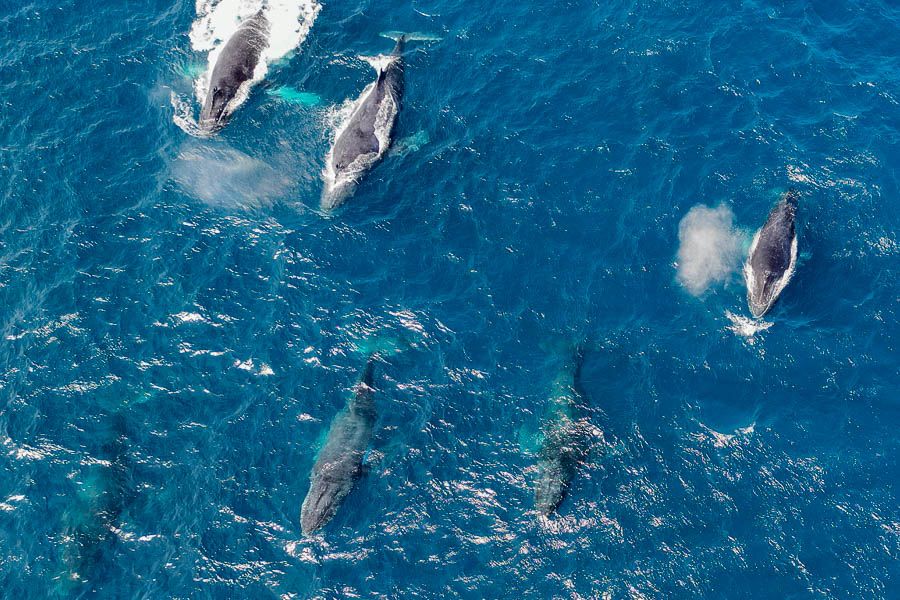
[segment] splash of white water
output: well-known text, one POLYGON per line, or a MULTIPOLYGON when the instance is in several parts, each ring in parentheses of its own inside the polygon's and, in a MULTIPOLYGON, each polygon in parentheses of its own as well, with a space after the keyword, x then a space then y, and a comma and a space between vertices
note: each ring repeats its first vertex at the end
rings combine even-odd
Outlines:
POLYGON ((774 324, 758 319, 753 319, 726 311, 725 315, 731 323, 727 328, 731 331, 740 336, 747 338, 748 342, 752 344, 757 333, 767 330, 774 324))

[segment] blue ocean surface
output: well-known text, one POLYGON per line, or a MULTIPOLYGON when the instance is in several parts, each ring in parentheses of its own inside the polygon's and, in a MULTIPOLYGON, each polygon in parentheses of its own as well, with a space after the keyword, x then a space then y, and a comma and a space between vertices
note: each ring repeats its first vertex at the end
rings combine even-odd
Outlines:
POLYGON ((900 244, 900 7, 889 0, 639 0, 540 2, 513 0, 325 0, 305 37, 275 62, 219 135, 200 139, 179 128, 179 106, 200 111, 195 85, 209 63, 193 38, 202 1, 3 0, 0 18, 0 591, 4 598, 892 598, 900 584, 900 244), (406 91, 390 151, 339 209, 319 211, 324 163, 340 112, 375 76, 361 56, 390 52, 392 31, 420 32, 405 54, 406 91), (299 514, 317 452, 374 349, 377 423, 362 475, 331 522, 313 536, 302 535, 299 514), (578 346, 584 355, 579 384, 592 432, 587 455, 558 511, 545 520, 534 511, 536 448, 553 383, 578 346), (797 272, 763 322, 751 321, 741 267, 753 233, 789 187, 799 191, 797 272))

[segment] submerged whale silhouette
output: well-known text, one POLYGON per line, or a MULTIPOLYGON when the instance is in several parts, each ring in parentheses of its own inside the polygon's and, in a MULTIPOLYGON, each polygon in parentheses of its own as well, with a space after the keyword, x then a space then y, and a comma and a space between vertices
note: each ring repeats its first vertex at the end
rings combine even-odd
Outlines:
POLYGON ((301 528, 305 535, 315 532, 333 518, 344 499, 362 472, 362 460, 371 439, 376 417, 373 396, 373 378, 375 357, 371 355, 347 405, 333 420, 324 445, 318 455, 310 475, 310 486, 301 508, 301 528))
POLYGON ((66 544, 62 552, 64 571, 56 580, 54 593, 64 596, 76 595, 76 591, 87 593, 87 586, 96 586, 108 561, 108 554, 113 550, 117 537, 115 532, 129 495, 130 483, 129 479, 130 467, 125 419, 123 414, 116 412, 110 416, 108 435, 91 461, 86 463, 74 480, 75 494, 63 517, 66 544))
POLYGON ((538 455, 537 469, 538 473, 534 485, 534 499, 536 511, 546 517, 555 511, 567 495, 570 483, 587 454, 585 435, 585 423, 578 404, 582 399, 578 389, 582 360, 580 352, 569 366, 559 374, 553 386, 543 425, 543 439, 538 455))

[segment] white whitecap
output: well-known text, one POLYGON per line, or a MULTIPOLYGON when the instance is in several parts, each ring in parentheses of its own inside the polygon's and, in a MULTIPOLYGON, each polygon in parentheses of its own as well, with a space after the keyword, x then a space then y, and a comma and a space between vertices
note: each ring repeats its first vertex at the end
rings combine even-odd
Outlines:
POLYGON ((725 315, 731 323, 727 328, 739 336, 746 338, 752 344, 756 335, 760 332, 767 330, 772 327, 773 323, 758 319, 749 318, 745 316, 735 314, 726 310, 725 315))

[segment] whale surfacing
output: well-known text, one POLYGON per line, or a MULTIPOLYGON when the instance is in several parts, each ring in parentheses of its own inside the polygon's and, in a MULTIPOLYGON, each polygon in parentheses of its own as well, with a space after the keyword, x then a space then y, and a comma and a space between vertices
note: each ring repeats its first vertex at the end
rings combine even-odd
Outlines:
POLYGON ((580 417, 579 401, 581 396, 577 391, 577 381, 580 370, 581 357, 578 355, 575 366, 560 374, 554 385, 543 426, 543 441, 539 450, 537 466, 537 477, 534 484, 534 501, 536 510, 543 516, 548 516, 555 511, 566 497, 570 483, 587 454, 585 440, 585 423, 580 417))
POLYGON ((301 526, 303 534, 307 535, 319 529, 332 519, 361 473, 363 456, 371 439, 376 418, 373 396, 374 357, 370 357, 352 396, 345 409, 334 418, 325 443, 318 455, 310 476, 310 486, 301 508, 301 526))
POLYGON ((335 208, 351 193, 355 185, 383 156, 391 144, 391 135, 400 107, 403 90, 403 64, 402 55, 405 45, 405 37, 401 35, 391 55, 367 59, 377 71, 377 79, 365 88, 357 100, 350 117, 336 134, 334 143, 328 155, 324 172, 325 186, 321 201, 321 208, 326 211, 335 208))
POLYGON ((760 318, 770 309, 788 283, 795 269, 797 254, 797 240, 795 228, 795 217, 799 196, 795 190, 789 190, 771 211, 765 224, 754 236, 744 270, 744 274, 747 286, 749 307, 754 317, 760 318))
POLYGON ((63 570, 55 579, 54 596, 69 597, 81 597, 100 581, 109 561, 109 556, 115 549, 120 518, 128 502, 131 487, 130 474, 131 469, 124 416, 119 412, 112 415, 107 437, 89 460, 83 461, 81 470, 72 476, 72 481, 75 486, 73 497, 62 516, 66 543, 61 552, 63 570))
POLYGON ((261 9, 257 14, 246 20, 226 43, 216 61, 210 78, 208 92, 200 114, 199 125, 202 132, 210 136, 223 127, 233 113, 247 97, 250 88, 255 82, 255 72, 268 43, 270 23, 261 9))

